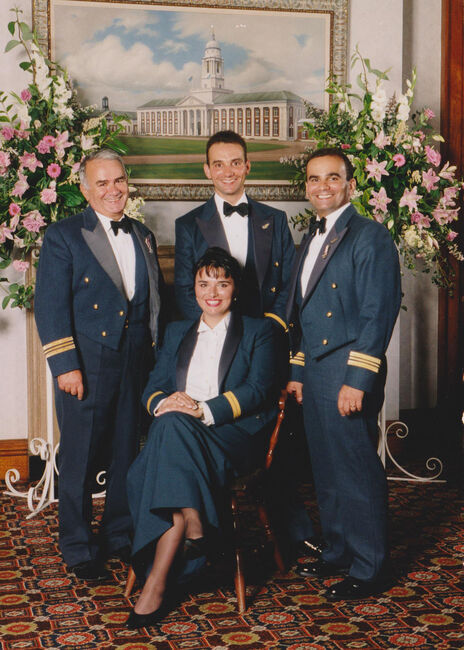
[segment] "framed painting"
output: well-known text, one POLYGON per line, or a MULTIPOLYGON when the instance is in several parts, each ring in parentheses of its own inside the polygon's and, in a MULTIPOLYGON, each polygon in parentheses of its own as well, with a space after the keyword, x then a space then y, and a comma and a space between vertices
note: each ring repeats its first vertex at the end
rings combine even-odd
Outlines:
POLYGON ((320 107, 325 106, 329 96, 323 91, 329 74, 345 80, 348 0, 202 0, 193 3, 185 0, 33 0, 34 23, 40 42, 51 58, 66 68, 83 105, 95 105, 97 110, 126 115, 124 141, 128 149, 126 159, 132 181, 146 200, 204 200, 212 193, 203 171, 205 145, 208 137, 219 130, 230 129, 240 133, 247 142, 251 167, 246 190, 257 200, 289 200, 301 198, 290 180, 291 168, 281 163, 282 159, 300 154, 306 147, 302 127, 308 102, 320 107))

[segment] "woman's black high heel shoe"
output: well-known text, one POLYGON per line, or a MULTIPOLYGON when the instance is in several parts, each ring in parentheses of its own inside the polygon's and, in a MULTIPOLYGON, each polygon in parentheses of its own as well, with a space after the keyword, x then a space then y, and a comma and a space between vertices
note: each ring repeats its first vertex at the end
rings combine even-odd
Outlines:
POLYGON ((131 630, 153 626, 160 622, 168 613, 168 606, 163 602, 159 608, 152 612, 145 614, 137 614, 134 609, 132 609, 126 622, 126 627, 131 630))
POLYGON ((194 539, 190 538, 186 538, 184 542, 183 551, 183 555, 184 559, 189 560, 196 559, 203 556, 207 555, 207 541, 205 537, 201 537, 194 539))

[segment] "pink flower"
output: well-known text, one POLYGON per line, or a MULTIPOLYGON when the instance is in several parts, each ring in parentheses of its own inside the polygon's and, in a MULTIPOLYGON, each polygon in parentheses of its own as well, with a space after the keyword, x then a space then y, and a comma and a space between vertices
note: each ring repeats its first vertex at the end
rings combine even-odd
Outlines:
POLYGON ((55 138, 52 136, 47 135, 43 137, 41 141, 38 143, 37 148, 38 152, 43 154, 50 153, 50 149, 54 146, 55 142, 55 138))
POLYGON ((440 165, 441 157, 440 153, 436 151, 433 147, 426 145, 425 147, 426 157, 428 162, 435 166, 436 166, 440 165))
POLYGON ((1 131, 1 134, 6 141, 10 140, 14 137, 15 133, 15 129, 9 126, 4 126, 1 131))
POLYGON ((418 130, 415 134, 416 137, 419 138, 420 142, 422 142, 424 140, 425 136, 424 132, 422 130, 418 130))
POLYGON ((18 179, 11 193, 12 196, 18 196, 20 199, 29 187, 29 184, 27 183, 26 176, 20 172, 18 172, 18 179))
POLYGON ((20 162, 22 167, 26 167, 28 169, 32 172, 36 171, 37 167, 43 167, 43 165, 36 157, 34 153, 25 153, 18 158, 20 162))
POLYGON ((431 167, 427 171, 422 173, 422 186, 429 192, 436 189, 439 178, 431 167))
POLYGON ((458 194, 459 190, 457 187, 447 187, 443 190, 443 194, 440 203, 445 206, 454 205, 455 203, 454 199, 455 199, 458 194))
POLYGON ((40 228, 46 225, 46 223, 43 217, 38 210, 33 210, 25 215, 24 219, 22 221, 23 226, 30 232, 34 232, 38 233, 40 230, 40 228))
POLYGON ((45 188, 41 191, 40 195, 41 201, 45 204, 51 204, 56 202, 57 198, 57 194, 54 185, 54 183, 52 183, 49 188, 45 188))
POLYGON ((450 162, 446 162, 442 169, 441 170, 438 175, 446 180, 452 181, 454 180, 454 176, 456 169, 456 165, 450 166, 450 162))
POLYGON ((341 149, 349 149, 351 145, 344 143, 346 144, 341 144, 341 149))
POLYGON ((440 225, 444 225, 452 222, 457 219, 457 214, 458 210, 454 208, 454 210, 437 207, 432 213, 432 214, 435 219, 440 225))
POLYGON ((428 228, 430 227, 431 219, 427 216, 419 212, 414 212, 411 216, 411 223, 413 223, 417 224, 419 228, 426 227, 424 228, 428 228))
POLYGON ((52 163, 48 165, 47 170, 47 174, 52 178, 58 178, 61 172, 61 166, 56 163, 52 163))
POLYGON ((0 151, 0 176, 2 176, 6 175, 7 169, 9 166, 11 161, 10 160, 9 154, 6 152, 0 151))
POLYGON ((12 233, 11 229, 3 225, 0 225, 0 244, 2 244, 6 241, 7 237, 9 239, 13 239, 12 233))
POLYGON ((79 162, 77 162, 72 165, 71 172, 74 174, 78 172, 80 168, 81 163, 79 162))
POLYGON ((399 207, 407 206, 411 210, 409 211, 417 210, 417 202, 422 196, 417 193, 417 188, 415 185, 412 190, 405 189, 403 195, 400 200, 399 207))
POLYGON ((379 192, 371 191, 371 199, 367 202, 374 207, 375 212, 387 213, 388 208, 388 204, 391 200, 387 195, 385 188, 381 186, 379 192))
POLYGON ((15 136, 21 139, 29 140, 30 133, 27 129, 26 126, 22 120, 20 129, 15 129, 15 136))
POLYGON ((387 162, 388 161, 384 161, 379 163, 376 159, 372 159, 372 161, 367 158, 367 163, 365 168, 369 173, 367 177, 368 179, 373 178, 377 181, 381 180, 382 175, 390 175, 385 169, 387 162))
POLYGON ((32 96, 29 90, 27 89, 23 89, 20 94, 21 98, 24 102, 28 102, 31 98, 32 96))
POLYGON ((20 213, 18 213, 10 219, 10 222, 9 227, 13 233, 15 231, 20 219, 20 213))
POLYGON ((406 160, 404 155, 399 153, 393 156, 392 159, 394 162, 396 167, 401 167, 405 164, 406 160))
POLYGON ((424 114, 425 118, 429 120, 435 117, 435 114, 432 109, 428 108, 425 108, 423 112, 424 112, 424 114))
POLYGON ((17 203, 11 202, 13 203, 10 203, 8 211, 11 217, 13 217, 20 214, 21 213, 21 209, 19 205, 17 203))
POLYGON ((17 271, 21 272, 25 272, 29 267, 29 262, 21 260, 14 260, 13 263, 13 268, 17 271))
POLYGON ((379 149, 383 149, 388 145, 391 143, 391 139, 389 136, 385 136, 385 135, 382 129, 377 135, 373 142, 379 149))
POLYGON ((448 234, 447 233, 446 239, 451 242, 452 241, 457 237, 458 233, 454 231, 450 230, 448 234))
POLYGON ((70 147, 73 145, 68 140, 69 135, 68 131, 61 132, 63 133, 58 133, 55 139, 55 143, 54 144, 58 159, 62 159, 65 154, 65 149, 70 147))

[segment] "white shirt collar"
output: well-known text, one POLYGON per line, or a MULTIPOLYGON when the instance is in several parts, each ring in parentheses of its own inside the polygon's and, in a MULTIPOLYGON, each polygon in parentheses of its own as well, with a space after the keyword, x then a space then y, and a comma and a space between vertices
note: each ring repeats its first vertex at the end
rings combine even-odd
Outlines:
MULTIPOLYGON (((215 192, 214 197, 218 211, 221 216, 225 216, 224 215, 223 207, 225 200, 215 192)), ((245 192, 244 191, 239 201, 238 201, 233 205, 237 205, 244 202, 248 204, 248 200, 245 192)))
POLYGON ((197 331, 200 332, 198 333, 207 331, 208 333, 213 331, 218 333, 222 330, 227 331, 231 316, 230 312, 213 328, 209 327, 201 318, 197 331))

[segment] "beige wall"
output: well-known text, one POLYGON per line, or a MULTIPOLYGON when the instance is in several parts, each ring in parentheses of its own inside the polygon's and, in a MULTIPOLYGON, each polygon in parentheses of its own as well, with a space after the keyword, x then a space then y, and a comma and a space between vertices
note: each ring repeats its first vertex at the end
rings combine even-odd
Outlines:
MULTIPOLYGON (((26 316, 19 309, 3 311, 0 307, 0 439, 17 438, 27 438, 27 384, 26 361, 26 316)), ((11 3, 7 0, 3 0, 0 5, 0 89, 4 91, 12 90, 19 91, 27 85, 30 75, 26 75, 18 66, 18 62, 22 60, 16 50, 4 55, 5 45, 10 37, 6 24, 12 19, 13 13, 9 11, 11 6, 18 6, 24 10, 23 18, 26 22, 31 23, 31 2, 27 0, 16 0, 11 3)), ((14 281, 23 276, 11 270, 9 274, 10 281, 14 281)), ((4 296, 4 291, 0 287, 0 303, 4 296)), ((4 272, 0 271, 3 277, 4 272)))
MULTIPOLYGON (((377 69, 390 69, 390 91, 401 91, 404 78, 408 77, 413 64, 417 66, 419 79, 416 94, 418 107, 428 104, 437 114, 439 109, 440 75, 440 1, 434 0, 351 0, 349 26, 349 56, 356 43, 377 69)), ((407 275, 404 281, 405 299, 408 311, 402 313, 389 353, 388 411, 387 418, 397 417, 398 408, 412 408, 434 405, 436 394, 436 379, 437 293, 431 286, 428 276, 413 278, 407 275)), ((27 437, 26 398, 25 316, 16 309, 5 312, 0 311, 0 355, 2 371, 0 375, 0 438, 27 437)), ((160 243, 171 243, 174 218, 191 208, 193 204, 160 202, 149 205, 147 222, 157 223, 156 229, 161 233, 160 243)), ((0 54, 0 90, 20 90, 27 82, 27 75, 22 75, 15 61, 16 56, 14 51, 9 54, 0 54)), ((8 39, 6 25, 9 19, 9 2, 3 0, 0 4, 0 53, 8 39)), ((276 207, 286 210, 289 216, 297 213, 305 204, 275 203, 276 207)), ((15 0, 15 4, 24 9, 24 19, 30 23, 30 0, 15 0)), ((354 81, 356 70, 350 73, 354 81)))

